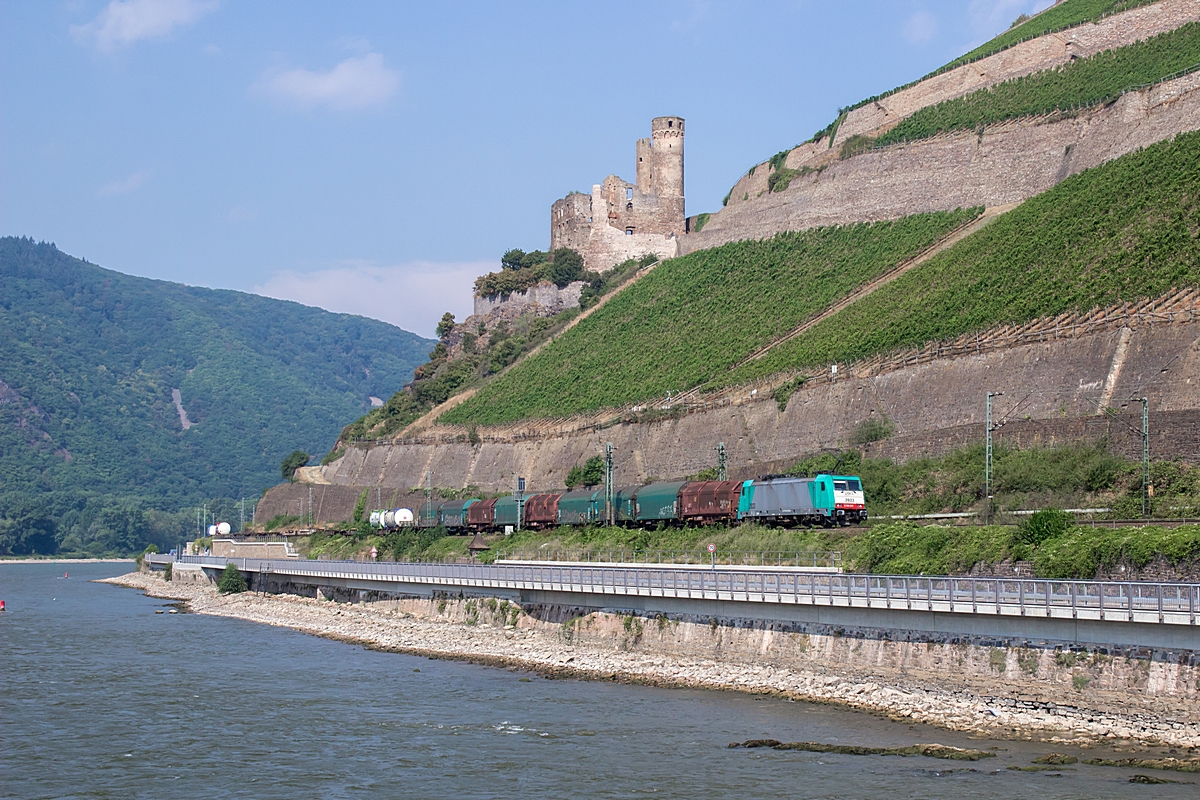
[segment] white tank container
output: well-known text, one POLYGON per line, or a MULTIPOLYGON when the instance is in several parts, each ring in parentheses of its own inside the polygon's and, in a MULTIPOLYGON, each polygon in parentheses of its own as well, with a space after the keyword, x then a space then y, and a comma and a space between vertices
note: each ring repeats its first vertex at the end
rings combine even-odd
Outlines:
POLYGON ((397 527, 405 527, 412 526, 414 522, 414 513, 411 509, 405 508, 398 508, 393 511, 397 527))
POLYGON ((231 525, 227 522, 222 522, 217 524, 216 528, 219 535, 225 536, 231 534, 231 525))

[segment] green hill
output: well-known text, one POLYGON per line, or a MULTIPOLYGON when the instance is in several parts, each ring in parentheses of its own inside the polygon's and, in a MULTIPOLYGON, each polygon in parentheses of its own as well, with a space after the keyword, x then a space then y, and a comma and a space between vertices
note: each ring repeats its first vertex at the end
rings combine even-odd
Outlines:
POLYGON ((324 453, 346 421, 370 407, 369 396, 386 397, 409 380, 434 343, 381 322, 238 292, 205 289, 122 275, 66 255, 50 244, 7 236, 0 245, 0 554, 47 516, 59 542, 72 534, 71 548, 103 540, 102 549, 128 549, 150 529, 162 531, 176 523, 153 517, 152 509, 170 512, 216 499, 256 498, 263 488, 278 482, 280 460, 295 448, 324 453), (177 389, 192 427, 184 431, 172 392, 177 389))
POLYGON ((623 291, 537 355, 512 367, 473 397, 441 417, 446 422, 490 424, 537 416, 560 416, 678 393, 726 372, 733 364, 904 260, 931 246, 946 234, 980 214, 980 209, 911 216, 897 221, 820 228, 781 234, 769 240, 737 242, 667 261, 628 290, 623 291))
POLYGON ((792 368, 816 367, 857 359, 1008 323, 1023 323, 1040 317, 1160 296, 1175 288, 1200 286, 1200 133, 1189 133, 1128 155, 1068 179, 1012 211, 869 296, 835 314, 759 359, 723 377, 721 384, 737 383, 792 368))

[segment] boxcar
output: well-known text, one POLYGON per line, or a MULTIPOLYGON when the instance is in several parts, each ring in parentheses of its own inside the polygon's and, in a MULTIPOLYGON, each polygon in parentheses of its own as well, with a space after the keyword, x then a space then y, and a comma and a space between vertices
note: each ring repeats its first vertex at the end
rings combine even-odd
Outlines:
POLYGON ((618 524, 634 522, 636 518, 636 494, 643 487, 635 486, 633 487, 618 487, 614 493, 614 522, 618 524))
POLYGON ((562 495, 558 502, 558 525, 583 525, 596 521, 603 521, 605 517, 605 492, 603 488, 597 489, 590 489, 570 491, 562 495))
POLYGON ((497 502, 496 498, 481 500, 467 507, 467 525, 470 530, 474 531, 491 530, 495 524, 495 506, 497 502))
POLYGON ((439 516, 440 524, 450 530, 464 530, 468 524, 468 515, 469 507, 479 502, 477 498, 466 500, 453 500, 442 503, 439 508, 439 516))
POLYGON ((737 481, 696 481, 685 484, 679 491, 680 510, 679 515, 683 522, 697 522, 703 524, 736 520, 741 493, 742 483, 737 481))
POLYGON ((510 495, 504 497, 498 498, 495 505, 495 513, 494 526, 499 529, 509 526, 516 528, 518 524, 518 508, 516 499, 510 495))
POLYGON ((679 493, 685 482, 668 482, 666 483, 653 483, 640 487, 636 493, 635 514, 635 521, 643 525, 659 522, 677 521, 679 517, 679 493))
POLYGON ((564 493, 545 493, 532 495, 525 500, 523 526, 533 529, 541 529, 558 524, 560 499, 564 493))

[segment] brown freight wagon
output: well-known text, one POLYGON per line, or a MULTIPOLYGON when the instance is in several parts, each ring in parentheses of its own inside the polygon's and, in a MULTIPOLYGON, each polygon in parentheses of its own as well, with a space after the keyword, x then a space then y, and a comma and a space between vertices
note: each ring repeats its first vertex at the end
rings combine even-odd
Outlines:
POLYGON ((685 522, 698 522, 703 524, 736 520, 741 490, 741 481, 700 481, 686 483, 680 490, 680 519, 685 522))
POLYGON ((547 493, 532 495, 525 501, 524 510, 524 526, 533 529, 541 529, 558 524, 558 507, 562 492, 557 493, 547 493))
POLYGON ((467 526, 469 530, 478 531, 492 528, 495 523, 495 506, 497 497, 471 504, 467 510, 467 526))

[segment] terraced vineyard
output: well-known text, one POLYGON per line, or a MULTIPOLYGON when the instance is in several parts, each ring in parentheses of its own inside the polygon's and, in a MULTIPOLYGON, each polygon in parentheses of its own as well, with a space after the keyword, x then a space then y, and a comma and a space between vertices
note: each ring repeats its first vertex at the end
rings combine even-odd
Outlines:
POLYGON ((1104 52, 1072 62, 1060 69, 1048 70, 1021 77, 970 94, 921 109, 875 140, 876 146, 922 139, 947 131, 966 130, 1011 119, 1094 105, 1117 97, 1124 91, 1156 82, 1180 72, 1200 67, 1200 21, 1125 47, 1104 52))
POLYGON ((1037 196, 883 288, 711 384, 728 385, 795 368, 822 368, 829 363, 845 362, 995 326, 1128 301, 1158 297, 1173 289, 1200 285, 1200 133, 1188 133, 1082 173, 1037 196))
POLYGON ((737 242, 668 261, 532 358, 505 373, 468 400, 441 416, 444 423, 493 424, 531 417, 556 417, 678 393, 722 374, 741 359, 903 260, 923 251, 950 232, 978 216, 981 208, 914 216, 895 221, 824 228, 781 234, 770 240, 737 242))

